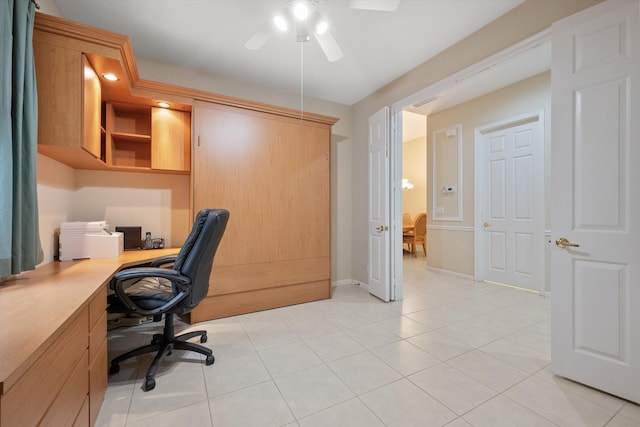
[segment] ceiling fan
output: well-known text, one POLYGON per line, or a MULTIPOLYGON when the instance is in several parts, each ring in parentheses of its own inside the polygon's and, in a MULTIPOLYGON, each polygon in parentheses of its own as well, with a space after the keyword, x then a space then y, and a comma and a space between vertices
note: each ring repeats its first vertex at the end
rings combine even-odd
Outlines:
MULTIPOLYGON (((301 42, 309 41, 311 32, 317 41, 325 55, 330 62, 335 62, 343 57, 343 52, 329 29, 328 22, 319 9, 320 0, 288 0, 286 6, 265 22, 249 40, 245 43, 245 47, 252 50, 260 49, 276 31, 286 32, 291 27, 295 27, 296 35, 296 41, 301 42)), ((349 6, 354 9, 394 12, 401 0, 349 0, 349 6)))

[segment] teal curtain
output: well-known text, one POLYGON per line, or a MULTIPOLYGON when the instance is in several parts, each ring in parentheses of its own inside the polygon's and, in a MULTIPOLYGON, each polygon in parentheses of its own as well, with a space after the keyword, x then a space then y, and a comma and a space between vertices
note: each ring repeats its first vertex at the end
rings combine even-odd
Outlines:
POLYGON ((43 255, 39 237, 37 197, 37 97, 32 39, 35 13, 35 5, 29 0, 0 0, 0 157, 0 278, 32 269, 42 261, 43 255))

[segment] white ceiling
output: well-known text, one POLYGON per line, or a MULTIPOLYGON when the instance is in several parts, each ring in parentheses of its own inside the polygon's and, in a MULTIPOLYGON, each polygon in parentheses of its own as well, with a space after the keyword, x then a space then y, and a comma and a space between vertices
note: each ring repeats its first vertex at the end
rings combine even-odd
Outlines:
POLYGON ((271 15, 287 5, 286 0, 54 0, 62 15, 68 19, 129 36, 136 56, 237 79, 297 94, 301 93, 301 74, 303 78, 302 92, 307 96, 348 105, 352 105, 522 3, 525 0, 402 0, 395 13, 351 9, 346 0, 319 0, 319 7, 329 18, 332 32, 345 55, 339 61, 329 62, 314 39, 305 43, 296 42, 293 33, 275 35, 259 50, 248 50, 243 45, 271 15))

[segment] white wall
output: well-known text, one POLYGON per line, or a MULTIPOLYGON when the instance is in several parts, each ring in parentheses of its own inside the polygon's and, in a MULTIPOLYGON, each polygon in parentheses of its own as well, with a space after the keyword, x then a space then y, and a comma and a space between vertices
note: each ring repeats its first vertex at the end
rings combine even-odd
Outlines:
POLYGON ((44 255, 43 264, 51 262, 57 254, 57 240, 55 236, 62 222, 70 221, 70 214, 73 210, 73 197, 75 189, 75 170, 45 156, 38 154, 37 161, 37 183, 40 237, 44 255))
POLYGON ((36 0, 41 9, 36 9, 36 12, 43 13, 54 16, 58 17, 62 17, 62 16, 58 7, 54 0, 36 0))
POLYGON ((115 231, 115 226, 141 226, 143 232, 150 231, 154 237, 164 237, 166 246, 179 246, 184 242, 190 229, 191 221, 189 214, 189 177, 184 175, 92 171, 84 170, 75 170, 43 155, 38 155, 38 195, 40 236, 44 254, 44 263, 52 262, 57 254, 57 236, 61 223, 69 221, 91 221, 108 220, 110 231, 115 231))
POLYGON ((153 238, 164 237, 166 246, 180 246, 187 237, 191 227, 189 192, 189 175, 179 175, 78 170, 76 174, 76 189, 72 197, 73 209, 70 213, 70 221, 108 220, 112 232, 118 226, 142 226, 142 233, 151 232, 153 238))

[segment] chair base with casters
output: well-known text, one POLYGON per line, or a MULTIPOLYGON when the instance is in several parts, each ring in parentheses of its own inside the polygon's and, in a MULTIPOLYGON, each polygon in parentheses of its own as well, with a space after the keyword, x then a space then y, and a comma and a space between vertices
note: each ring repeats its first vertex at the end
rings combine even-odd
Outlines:
POLYGON ((199 336, 201 343, 207 343, 207 331, 203 330, 193 331, 175 337, 174 324, 174 314, 165 314, 164 334, 154 334, 150 344, 132 350, 112 359, 109 371, 110 376, 116 374, 120 371, 119 364, 127 359, 149 353, 158 352, 148 369, 143 386, 144 391, 148 391, 155 388, 155 375, 158 368, 165 357, 172 354, 173 349, 193 351, 202 354, 206 357, 205 364, 210 365, 214 364, 215 358, 211 349, 194 343, 188 342, 186 340, 199 336))

